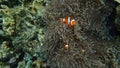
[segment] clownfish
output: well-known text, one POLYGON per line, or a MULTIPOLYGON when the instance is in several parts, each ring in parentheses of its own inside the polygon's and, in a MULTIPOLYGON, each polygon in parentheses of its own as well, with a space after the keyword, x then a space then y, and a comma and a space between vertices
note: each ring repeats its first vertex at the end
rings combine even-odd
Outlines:
POLYGON ((75 18, 74 20, 72 16, 68 17, 70 16, 66 16, 65 18, 60 18, 60 20, 61 22, 66 24, 70 27, 77 25, 76 24, 75 18))

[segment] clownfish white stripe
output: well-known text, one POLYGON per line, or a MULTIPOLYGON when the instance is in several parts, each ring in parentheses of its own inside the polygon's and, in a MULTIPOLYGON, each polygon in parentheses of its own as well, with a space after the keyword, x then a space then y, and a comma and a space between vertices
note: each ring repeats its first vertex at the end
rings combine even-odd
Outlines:
POLYGON ((68 24, 70 24, 71 23, 70 18, 69 16, 68 18, 68 24))
POLYGON ((62 19, 63 23, 65 20, 66 19, 62 19))
POLYGON ((75 21, 76 20, 72 19, 71 22, 75 21))

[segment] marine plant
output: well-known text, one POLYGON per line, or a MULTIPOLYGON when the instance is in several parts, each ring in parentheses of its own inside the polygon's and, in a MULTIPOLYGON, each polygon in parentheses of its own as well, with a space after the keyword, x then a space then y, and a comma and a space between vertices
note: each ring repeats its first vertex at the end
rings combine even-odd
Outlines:
POLYGON ((14 2, 10 0, 5 0, 7 1, 1 1, 0 13, 2 16, 2 26, 3 27, 1 30, 3 33, 0 34, 1 39, 0 50, 0 68, 5 68, 6 65, 6 67, 15 68, 33 68, 33 66, 37 68, 39 68, 41 64, 39 63, 43 60, 42 55, 43 54, 41 50, 42 50, 42 46, 44 45, 44 40, 43 27, 45 26, 44 22, 41 17, 41 14, 44 9, 45 5, 43 5, 44 1, 42 0, 41 1, 35 0, 29 0, 31 1, 25 0, 16 0, 19 2, 14 1, 14 2), (15 3, 20 3, 16 5, 15 3), (11 2, 11 6, 10 4, 11 2))

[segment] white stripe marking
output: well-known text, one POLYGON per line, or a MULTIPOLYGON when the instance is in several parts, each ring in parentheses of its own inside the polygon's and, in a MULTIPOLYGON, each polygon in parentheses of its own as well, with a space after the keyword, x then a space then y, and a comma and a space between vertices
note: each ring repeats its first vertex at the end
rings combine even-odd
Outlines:
POLYGON ((70 24, 71 23, 70 18, 69 16, 68 18, 68 24, 70 24))

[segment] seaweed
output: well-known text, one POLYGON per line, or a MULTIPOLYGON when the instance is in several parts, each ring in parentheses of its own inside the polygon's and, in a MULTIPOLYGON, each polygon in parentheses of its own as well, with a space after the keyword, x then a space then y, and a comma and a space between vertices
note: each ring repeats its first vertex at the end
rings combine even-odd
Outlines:
POLYGON ((0 61, 0 68, 4 68, 6 66, 10 68, 22 68, 20 67, 27 68, 32 68, 32 66, 36 66, 34 67, 39 68, 41 64, 40 63, 42 60, 42 55, 41 57, 42 51, 42 47, 44 44, 44 36, 43 29, 45 26, 44 22, 41 17, 41 14, 44 10, 45 5, 44 7, 41 3, 43 2, 38 2, 38 0, 29 0, 31 1, 25 0, 16 0, 19 2, 17 3, 16 1, 6 0, 7 2, 7 4, 4 3, 4 1, 1 1, 0 13, 1 17, 0 20, 3 20, 0 23, 2 23, 2 27, 0 35, 0 61), (38 57, 36 58, 34 60, 34 57, 38 57))

